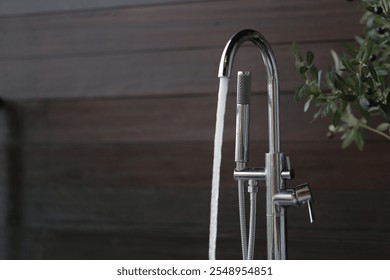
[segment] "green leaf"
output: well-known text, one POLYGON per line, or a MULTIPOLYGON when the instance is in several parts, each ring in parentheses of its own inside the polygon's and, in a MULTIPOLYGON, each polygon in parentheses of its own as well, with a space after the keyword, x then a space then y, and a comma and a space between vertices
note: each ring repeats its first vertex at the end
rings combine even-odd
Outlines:
POLYGON ((312 100, 312 98, 309 98, 305 103, 304 108, 304 112, 307 112, 310 106, 310 104, 312 100))
POLYGON ((387 76, 389 73, 386 68, 375 68, 376 72, 378 76, 387 76))
POLYGON ((342 91, 346 91, 351 88, 351 86, 347 81, 346 79, 345 79, 340 75, 336 73, 334 76, 335 80, 334 85, 335 83, 335 87, 341 89, 342 91))
POLYGON ((294 97, 295 101, 299 101, 302 97, 302 90, 306 85, 307 84, 303 84, 301 85, 295 89, 294 93, 294 97))
POLYGON ((301 66, 299 69, 300 74, 303 75, 305 74, 308 69, 309 68, 305 66, 301 66))
POLYGON ((377 25, 381 26, 385 26, 389 24, 389 22, 386 18, 380 17, 375 17, 375 19, 374 20, 377 25))
POLYGON ((365 65, 363 65, 360 70, 361 72, 361 74, 360 79, 363 81, 361 82, 365 82, 367 77, 368 77, 369 72, 367 66, 365 65))
POLYGON ((364 140, 363 136, 362 131, 361 129, 356 129, 354 136, 354 139, 358 149, 361 151, 363 150, 364 144, 364 140))
POLYGON ((368 6, 366 9, 371 12, 374 13, 375 13, 375 11, 374 7, 368 6))
POLYGON ((317 68, 313 65, 310 68, 310 72, 313 78, 316 82, 318 85, 319 79, 319 72, 317 68))
POLYGON ((314 55, 313 52, 309 51, 306 53, 306 58, 307 66, 311 66, 314 59, 314 55))
POLYGON ((340 72, 341 67, 340 66, 340 60, 337 54, 334 50, 332 50, 330 51, 333 59, 334 60, 335 68, 336 73, 340 72))
POLYGON ((369 111, 369 102, 365 96, 361 97, 359 100, 359 104, 362 108, 363 109, 367 111, 368 109, 369 111))
POLYGON ((333 116, 333 120, 332 122, 335 127, 337 127, 339 125, 341 117, 341 115, 337 109, 333 116))
POLYGON ((369 87, 373 90, 375 90, 375 87, 373 79, 369 78, 366 78, 364 82, 368 84, 369 87))
POLYGON ((318 86, 318 83, 314 80, 312 81, 307 85, 309 85, 309 89, 310 91, 309 95, 316 97, 318 97, 321 92, 318 86))
POLYGON ((364 63, 368 61, 372 54, 373 47, 373 43, 371 39, 367 38, 363 43, 357 55, 360 60, 360 61, 364 62, 364 63))
POLYGON ((357 102, 357 107, 359 111, 366 120, 369 120, 370 118, 370 114, 369 112, 370 108, 370 104, 366 97, 364 96, 362 96, 359 100, 358 104, 357 102))
POLYGON ((354 73, 356 73, 357 72, 351 61, 349 61, 349 60, 346 56, 342 56, 341 59, 342 65, 351 72, 354 73))
POLYGON ((364 43, 364 39, 362 37, 355 35, 355 39, 358 44, 362 45, 364 43))
POLYGON ((301 54, 299 47, 296 42, 294 42, 292 43, 293 53, 294 51, 295 65, 296 68, 299 72, 300 67, 302 66, 303 62, 301 54))
POLYGON ((384 123, 379 124, 376 129, 380 131, 385 131, 390 130, 390 123, 388 123, 384 122, 384 123))
POLYGON ((354 141, 355 137, 356 130, 354 129, 347 129, 344 134, 343 136, 342 147, 344 149, 346 148, 354 141))
POLYGON ((360 96, 364 95, 365 91, 363 84, 358 74, 351 77, 353 81, 354 85, 354 89, 357 95, 360 96))
POLYGON ((310 85, 311 84, 303 84, 296 89, 295 94, 295 99, 299 101, 301 99, 306 96, 317 95, 317 93, 316 89, 312 89, 310 85))
POLYGON ((377 82, 379 81, 378 78, 377 74, 374 68, 374 67, 371 66, 373 65, 367 65, 369 72, 374 80, 377 82))
POLYGON ((327 73, 326 71, 326 80, 329 87, 329 88, 333 89, 335 87, 334 83, 335 81, 334 77, 335 73, 329 66, 327 73))

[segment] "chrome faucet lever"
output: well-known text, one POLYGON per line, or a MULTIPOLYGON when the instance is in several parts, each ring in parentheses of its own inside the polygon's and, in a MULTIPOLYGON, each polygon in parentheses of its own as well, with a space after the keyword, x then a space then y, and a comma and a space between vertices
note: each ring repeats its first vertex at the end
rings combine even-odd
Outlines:
POLYGON ((312 202, 310 201, 309 200, 307 204, 308 206, 308 210, 310 222, 311 223, 315 222, 316 219, 315 218, 312 206, 312 202))
POLYGON ((287 189, 280 192, 274 195, 274 202, 278 205, 283 207, 294 206, 300 207, 306 205, 308 206, 308 208, 310 223, 313 223, 315 220, 314 212, 313 211, 312 204, 313 200, 309 185, 306 182, 292 189, 287 189))
POLYGON ((298 202, 300 206, 307 204, 310 222, 311 223, 315 222, 315 218, 312 205, 313 200, 309 185, 306 183, 299 185, 295 188, 295 194, 298 202))

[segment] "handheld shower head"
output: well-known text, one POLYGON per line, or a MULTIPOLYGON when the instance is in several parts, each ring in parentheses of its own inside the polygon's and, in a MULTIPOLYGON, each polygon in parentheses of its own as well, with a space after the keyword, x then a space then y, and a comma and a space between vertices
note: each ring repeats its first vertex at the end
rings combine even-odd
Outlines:
POLYGON ((251 72, 247 71, 238 71, 237 78, 237 104, 243 104, 241 105, 248 104, 249 106, 250 102, 251 84, 251 72))
POLYGON ((245 167, 249 157, 249 129, 250 125, 249 121, 250 115, 250 105, 251 82, 251 73, 248 71, 239 71, 237 77, 237 100, 236 123, 236 130, 235 153, 236 169, 240 170, 245 167))

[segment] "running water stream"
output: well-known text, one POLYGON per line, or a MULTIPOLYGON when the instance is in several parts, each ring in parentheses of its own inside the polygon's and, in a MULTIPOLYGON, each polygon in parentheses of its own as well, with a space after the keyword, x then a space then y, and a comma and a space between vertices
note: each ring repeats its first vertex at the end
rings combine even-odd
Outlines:
POLYGON ((217 233, 218 211, 219 192, 220 180, 220 170, 222 155, 223 129, 224 131, 224 118, 226 107, 226 103, 228 88, 228 83, 229 79, 226 77, 220 77, 217 108, 216 119, 215 135, 214 142, 214 154, 213 163, 212 184, 211 195, 210 218, 209 245, 209 260, 216 260, 216 245, 217 233))

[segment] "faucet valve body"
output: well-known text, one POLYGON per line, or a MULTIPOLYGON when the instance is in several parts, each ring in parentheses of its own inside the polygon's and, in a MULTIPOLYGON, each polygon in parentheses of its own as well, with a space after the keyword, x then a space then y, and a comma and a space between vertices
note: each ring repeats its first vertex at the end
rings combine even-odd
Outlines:
POLYGON ((273 200, 277 205, 285 207, 292 206, 296 206, 300 207, 306 205, 308 206, 309 218, 311 223, 315 222, 314 212, 313 214, 312 204, 313 200, 309 185, 306 182, 292 189, 286 189, 274 195, 274 199, 273 200))

